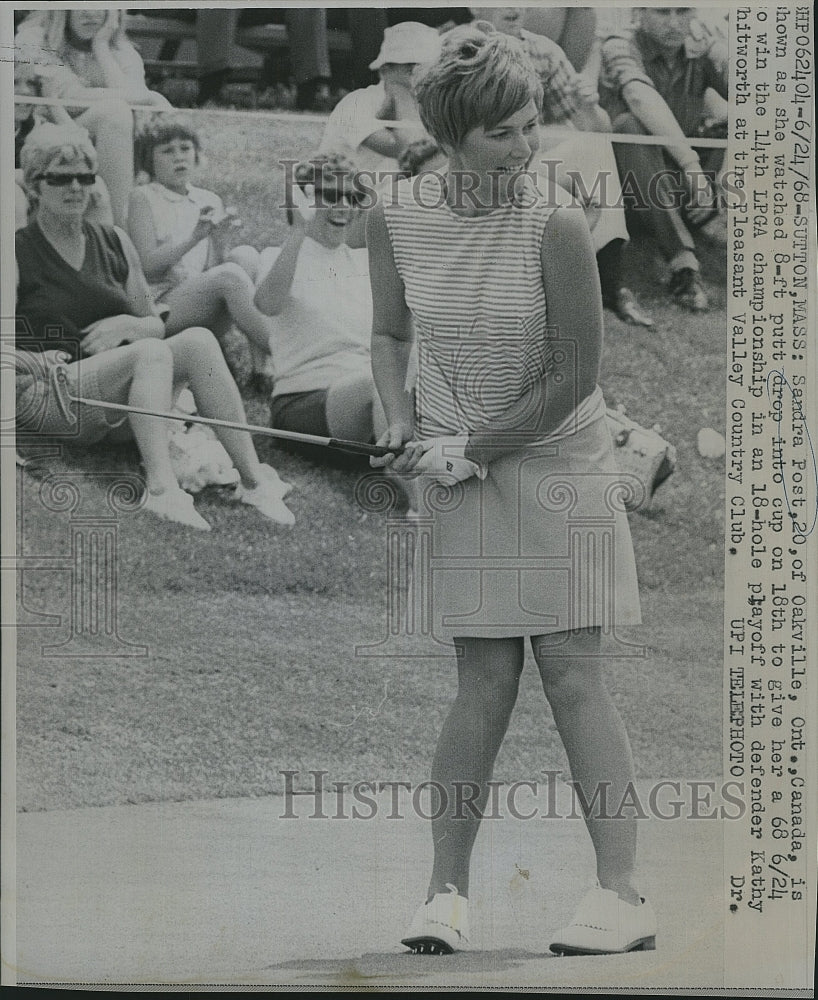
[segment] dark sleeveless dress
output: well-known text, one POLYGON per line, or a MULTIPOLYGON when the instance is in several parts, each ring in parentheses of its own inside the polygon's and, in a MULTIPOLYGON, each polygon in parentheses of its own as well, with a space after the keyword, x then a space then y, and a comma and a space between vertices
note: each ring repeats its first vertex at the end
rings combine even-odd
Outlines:
POLYGON ((84 222, 83 227, 86 239, 86 253, 82 266, 78 271, 65 261, 44 236, 35 220, 16 233, 16 255, 19 272, 18 295, 16 313, 16 345, 18 349, 33 351, 62 350, 75 360, 82 355, 83 329, 100 319, 123 314, 133 314, 133 307, 125 291, 129 270, 128 262, 116 231, 110 226, 84 222))

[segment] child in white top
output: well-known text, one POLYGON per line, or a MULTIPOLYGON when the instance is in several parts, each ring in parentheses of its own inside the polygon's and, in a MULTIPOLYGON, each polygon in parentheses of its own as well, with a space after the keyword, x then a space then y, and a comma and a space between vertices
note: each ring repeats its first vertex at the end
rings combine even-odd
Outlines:
POLYGON ((267 361, 269 332, 268 322, 253 305, 254 283, 258 268, 258 252, 251 246, 240 246, 228 251, 225 245, 230 231, 241 224, 216 193, 197 187, 191 182, 199 162, 200 142, 196 133, 184 120, 164 115, 144 130, 139 142, 141 166, 152 180, 133 189, 129 204, 128 229, 156 299, 170 308, 167 324, 168 336, 191 326, 206 326, 221 338, 233 323, 249 340, 256 370, 262 369, 267 361))

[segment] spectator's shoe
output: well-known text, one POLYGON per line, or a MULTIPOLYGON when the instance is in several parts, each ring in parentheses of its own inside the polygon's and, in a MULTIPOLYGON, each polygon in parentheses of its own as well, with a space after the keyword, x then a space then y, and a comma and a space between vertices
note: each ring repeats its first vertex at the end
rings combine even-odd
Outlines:
POLYGON ((239 483, 235 492, 235 499, 247 505, 254 507, 264 516, 280 524, 289 526, 295 524, 295 517, 282 500, 282 494, 280 486, 284 486, 275 474, 277 482, 273 482, 266 473, 263 479, 252 489, 239 483))
POLYGON ((200 530, 211 531, 211 525, 195 510, 193 497, 181 488, 167 490, 159 495, 147 491, 143 509, 148 511, 163 519, 183 524, 200 530))
POLYGON ((272 467, 266 464, 261 464, 260 469, 272 488, 274 492, 278 492, 279 497, 283 499, 293 490, 293 484, 282 480, 276 470, 272 467))
POLYGON ((580 903, 572 922, 563 930, 549 946, 551 951, 560 955, 580 955, 613 954, 635 951, 655 950, 656 920, 650 904, 642 897, 640 904, 634 905, 621 900, 615 891, 603 889, 598 885, 589 891, 580 903))
POLYGON ((447 884, 449 892, 435 894, 431 900, 421 905, 416 912, 407 934, 400 942, 405 945, 415 954, 441 955, 467 949, 469 945, 468 901, 466 897, 460 896, 453 885, 447 884))
POLYGON ((668 287, 672 296, 678 305, 693 312, 706 312, 710 306, 708 297, 697 271, 691 268, 681 268, 672 274, 668 287))
POLYGON ((604 306, 616 314, 619 319, 628 324, 649 327, 654 327, 654 321, 652 317, 643 312, 633 292, 626 287, 619 288, 612 299, 605 299, 604 306))

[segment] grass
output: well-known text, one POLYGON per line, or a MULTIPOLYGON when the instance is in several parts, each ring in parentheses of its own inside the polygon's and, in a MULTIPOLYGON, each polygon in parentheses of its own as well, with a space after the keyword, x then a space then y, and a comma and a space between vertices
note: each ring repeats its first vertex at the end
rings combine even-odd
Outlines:
MULTIPOLYGON (((62 618, 60 626, 20 628, 18 635, 18 809, 32 810, 131 802, 265 794, 282 790, 281 769, 325 769, 336 779, 421 780, 427 776, 436 731, 456 687, 452 661, 411 658, 412 642, 401 639, 400 656, 383 659, 357 658, 354 647, 381 639, 385 628, 385 514, 362 509, 355 488, 366 467, 313 462, 259 436, 258 452, 297 486, 290 503, 298 521, 293 529, 280 529, 214 491, 196 501, 214 528, 207 536, 125 513, 117 522, 119 636, 149 646, 145 658, 119 657, 44 655, 40 647, 67 639, 72 586, 68 572, 27 569, 22 575, 21 622, 45 610, 62 618)), ((695 437, 704 425, 724 429, 725 249, 703 241, 700 255, 716 308, 702 317, 681 313, 662 294, 656 255, 650 247, 631 246, 626 261, 629 282, 658 321, 655 330, 627 327, 607 313, 602 384, 609 404, 624 404, 629 415, 647 427, 657 422, 678 450, 678 471, 660 489, 649 512, 631 517, 646 625, 626 638, 648 644, 647 658, 612 660, 609 684, 630 730, 639 777, 699 778, 720 773, 723 531, 723 463, 699 457, 695 437)), ((307 117, 297 123, 211 116, 200 125, 207 158, 200 181, 236 206, 247 225, 240 238, 260 248, 281 242, 286 226, 278 209, 284 189, 278 158, 307 156, 319 141, 321 122, 307 117)), ((38 493, 48 475, 82 473, 83 514, 105 512, 105 470, 138 471, 135 450, 100 446, 81 455, 69 453, 37 462, 20 475, 19 551, 26 555, 52 555, 71 563, 71 514, 45 510, 38 493)), ((519 702, 496 769, 498 779, 534 778, 542 769, 566 766, 532 663, 527 663, 519 702)), ((264 398, 247 394, 248 420, 268 423, 264 398)))

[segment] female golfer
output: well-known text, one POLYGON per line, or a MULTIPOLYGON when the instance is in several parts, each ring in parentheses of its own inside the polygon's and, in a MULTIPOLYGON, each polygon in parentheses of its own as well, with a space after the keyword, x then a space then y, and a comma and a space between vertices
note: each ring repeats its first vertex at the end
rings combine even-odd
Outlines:
POLYGON ((425 514, 432 517, 432 618, 435 635, 455 640, 459 690, 440 734, 432 766, 434 863, 426 901, 418 910, 403 943, 415 952, 450 952, 468 945, 468 902, 470 857, 494 764, 516 700, 528 636, 575 782, 589 804, 585 819, 596 853, 597 883, 583 898, 573 920, 550 944, 555 953, 600 954, 654 948, 655 916, 634 885, 636 822, 627 811, 617 811, 635 777, 628 737, 604 682, 603 627, 641 623, 633 549, 626 517, 618 499, 617 476, 598 377, 602 338, 601 296, 591 240, 582 212, 561 206, 538 191, 526 169, 538 146, 540 84, 518 41, 481 22, 448 33, 439 59, 418 77, 416 91, 422 123, 448 156, 448 172, 428 172, 396 184, 395 196, 371 210, 367 226, 373 300, 372 365, 389 426, 379 443, 404 450, 371 462, 427 481, 425 514), (592 552, 577 536, 577 524, 612 524, 608 546, 592 552), (405 379, 413 334, 418 355, 414 408, 405 379), (475 812, 462 808, 464 786, 478 791, 475 812))

